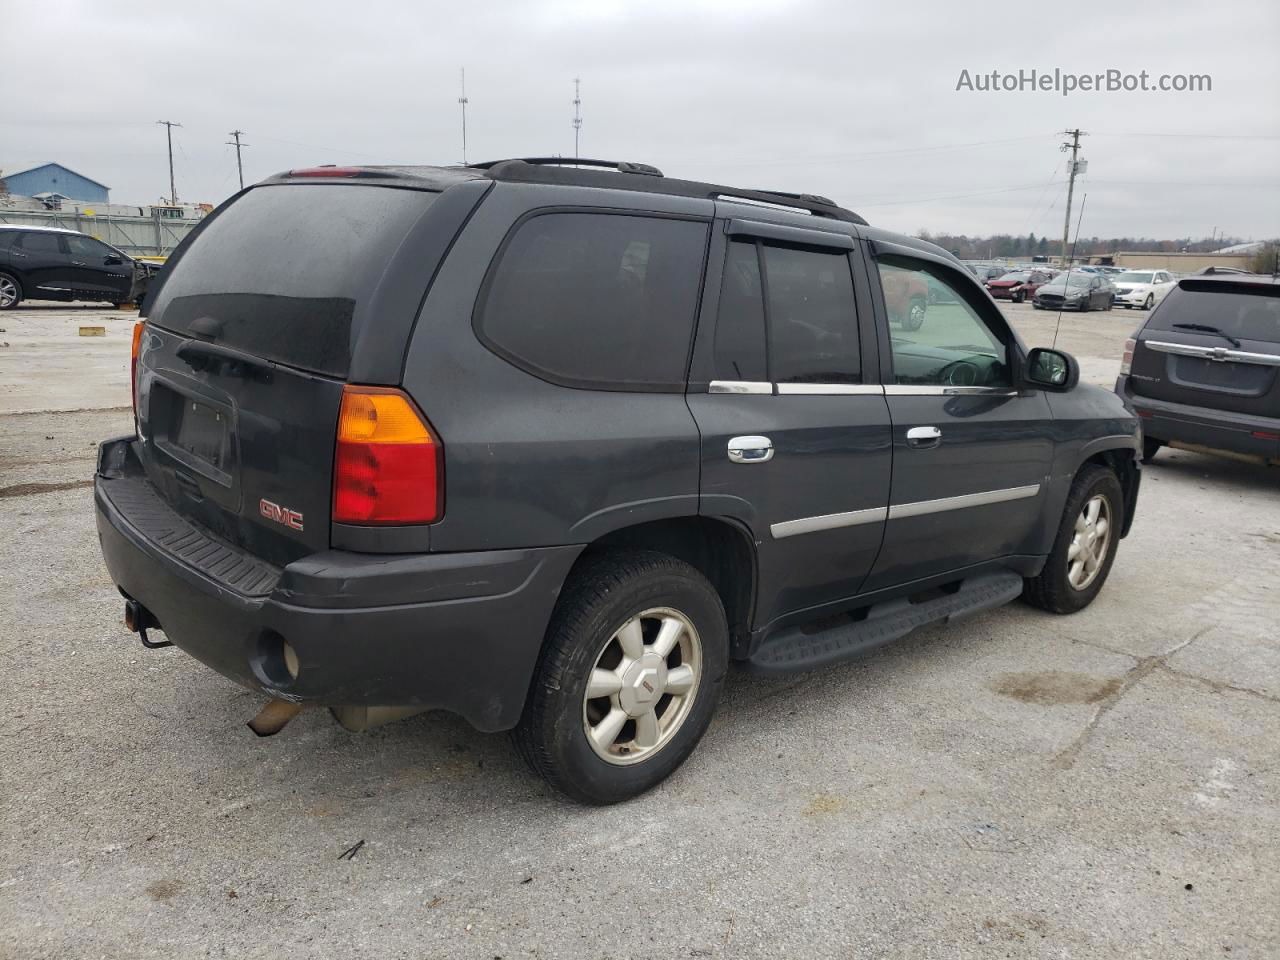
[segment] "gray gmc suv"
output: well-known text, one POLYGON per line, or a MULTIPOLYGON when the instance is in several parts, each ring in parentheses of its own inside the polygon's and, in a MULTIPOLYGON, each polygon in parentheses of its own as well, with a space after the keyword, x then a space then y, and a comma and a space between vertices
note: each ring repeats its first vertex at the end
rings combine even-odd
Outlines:
POLYGON ((1184 278, 1169 292, 1127 345, 1116 390, 1136 410, 1144 425, 1145 457, 1150 460, 1164 444, 1266 464, 1280 464, 1280 278, 1265 275, 1215 274, 1184 278))
POLYGON ((302 707, 327 706, 352 729, 419 709, 453 710, 482 731, 509 730, 531 767, 564 792, 589 804, 626 800, 659 782, 685 760, 707 728, 731 660, 766 674, 824 668, 928 624, 1021 598, 1057 614, 1080 610, 1097 596, 1134 515, 1142 440, 1136 417, 1114 393, 1078 384, 1078 364, 1064 352, 1026 349, 974 276, 941 248, 879 229, 828 199, 671 179, 646 164, 532 159, 460 167, 326 167, 289 171, 241 192, 203 221, 170 260, 135 335, 136 433, 101 445, 95 491, 101 551, 126 601, 126 623, 150 646, 172 644, 271 700, 251 725, 270 734, 302 707), (894 299, 914 289, 940 289, 922 324, 907 324, 894 299))

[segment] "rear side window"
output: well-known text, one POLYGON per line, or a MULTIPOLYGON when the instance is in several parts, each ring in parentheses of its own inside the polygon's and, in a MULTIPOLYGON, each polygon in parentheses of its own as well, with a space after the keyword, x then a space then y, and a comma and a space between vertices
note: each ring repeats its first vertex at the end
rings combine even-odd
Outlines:
POLYGON ((708 228, 702 221, 600 213, 547 213, 529 218, 516 229, 492 270, 475 319, 478 337, 494 352, 538 377, 566 385, 617 390, 682 391, 699 292, 708 228))
POLYGON ((46 232, 29 232, 23 234, 15 246, 28 253, 51 254, 59 254, 63 252, 62 245, 59 235, 46 232))
POLYGON ((1146 330, 1201 332, 1177 325, 1190 324, 1215 327, 1236 339, 1280 343, 1280 284, 1262 285, 1202 282, 1191 280, 1173 289, 1149 319, 1146 330))
POLYGON ((183 334, 196 319, 216 330, 215 342, 294 367, 338 377, 347 375, 354 344, 368 313, 369 302, 389 262, 407 234, 438 194, 415 190, 348 184, 281 184, 253 188, 207 222, 169 270, 150 309, 149 321, 183 334))

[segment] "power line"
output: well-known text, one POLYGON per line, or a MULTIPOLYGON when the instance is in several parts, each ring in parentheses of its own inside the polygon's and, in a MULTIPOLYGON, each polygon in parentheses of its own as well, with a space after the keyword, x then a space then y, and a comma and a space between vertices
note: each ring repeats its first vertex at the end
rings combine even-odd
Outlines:
POLYGON ((181 128, 182 124, 170 121, 157 121, 156 124, 165 125, 166 129, 168 146, 168 157, 171 189, 170 194, 170 205, 175 206, 177 201, 173 157, 172 128, 176 126, 181 128))
POLYGON ((233 131, 229 134, 234 138, 234 142, 227 142, 227 145, 232 145, 235 147, 240 189, 244 190, 244 183, 241 153, 242 147, 250 146, 246 143, 242 143, 240 138, 245 134, 238 129, 233 131))
POLYGON ((953 150, 1046 139, 1057 134, 1036 134, 1038 135, 970 142, 934 145, 922 147, 859 153, 841 152, 825 154, 806 154, 802 157, 772 159, 732 161, 708 160, 704 158, 668 158, 668 162, 715 163, 721 166, 739 167, 746 166, 800 166, 825 160, 855 161, 890 156, 908 155, 920 153, 953 150))
MULTIPOLYGON (((855 204, 859 208, 876 206, 907 205, 945 200, 960 199, 1006 193, 1017 192, 1034 189, 1043 189, 1044 184, 1038 182, 1006 188, 1000 188, 956 195, 949 195, 895 200, 867 201, 860 201, 855 204)), ((1067 181, 1053 181, 1053 183, 1063 184, 1067 181)))

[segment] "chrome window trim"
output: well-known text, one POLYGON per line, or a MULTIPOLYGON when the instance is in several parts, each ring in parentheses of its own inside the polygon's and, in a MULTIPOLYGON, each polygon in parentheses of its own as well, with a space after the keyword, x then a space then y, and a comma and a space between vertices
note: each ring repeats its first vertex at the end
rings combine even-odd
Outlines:
POLYGON ((1005 502, 1034 497, 1040 493, 1041 485, 1037 483, 1016 487, 982 492, 978 493, 889 506, 888 513, 888 520, 900 519, 1005 502))
POLYGON ((708 393, 718 394, 765 395, 776 393, 780 395, 851 395, 926 396, 1018 396, 1018 391, 1012 388, 998 387, 930 385, 908 385, 781 383, 775 384, 764 381, 746 381, 714 380, 708 384, 708 393))
POLYGON ((1041 489, 1041 483, 1027 485, 939 499, 894 505, 884 508, 872 508, 791 520, 772 524, 769 529, 774 539, 850 526, 887 521, 1036 497, 1041 489))
POLYGON ((850 526, 883 522, 887 517, 888 509, 884 507, 866 509, 797 519, 775 523, 770 526, 770 531, 774 539, 781 539, 796 535, 850 526))
POLYGON ((893 396, 1017 396, 1018 390, 1005 387, 935 385, 888 384, 884 386, 885 395, 893 396))
POLYGON ((1280 354, 1265 354, 1220 347, 1207 347, 1187 344, 1147 340, 1141 342, 1149 349, 1159 352, 1224 362, 1231 361, 1266 366, 1280 366, 1280 354))
POLYGON ((778 383, 777 392, 782 395, 884 395, 885 389, 882 385, 847 384, 835 383, 824 384, 814 383, 778 383))
POLYGON ((773 394, 773 383, 765 381, 745 381, 711 380, 708 386, 708 393, 719 394, 768 395, 773 394))

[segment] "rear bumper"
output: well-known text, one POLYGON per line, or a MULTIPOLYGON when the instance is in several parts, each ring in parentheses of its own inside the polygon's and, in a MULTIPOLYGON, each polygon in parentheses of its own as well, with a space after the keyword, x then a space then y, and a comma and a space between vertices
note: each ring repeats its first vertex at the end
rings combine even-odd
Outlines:
POLYGON ((1115 391, 1130 404, 1141 419, 1144 436, 1169 444, 1181 444, 1205 449, 1262 458, 1269 461, 1280 459, 1280 420, 1276 418, 1260 417, 1165 401, 1147 397, 1133 391, 1131 377, 1119 376, 1115 391))
POLYGON ((148 608, 172 643, 231 680, 275 698, 325 705, 410 706, 451 710, 485 732, 509 728, 518 721, 558 590, 582 547, 574 546, 451 554, 365 555, 333 550, 318 553, 252 581, 261 592, 245 592, 230 585, 217 569, 203 569, 161 542, 154 533, 165 520, 153 503, 145 515, 136 508, 138 498, 127 496, 130 484, 148 484, 132 454, 133 437, 103 443, 95 483, 97 526, 106 567, 122 592, 148 608), (295 650, 299 669, 295 679, 283 667, 282 640, 295 650))

